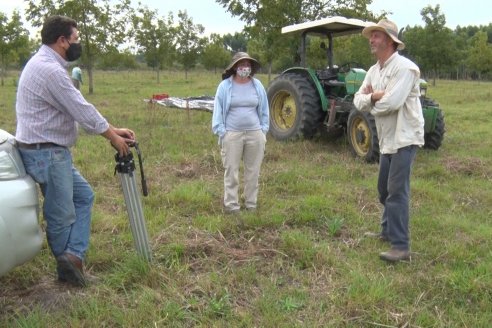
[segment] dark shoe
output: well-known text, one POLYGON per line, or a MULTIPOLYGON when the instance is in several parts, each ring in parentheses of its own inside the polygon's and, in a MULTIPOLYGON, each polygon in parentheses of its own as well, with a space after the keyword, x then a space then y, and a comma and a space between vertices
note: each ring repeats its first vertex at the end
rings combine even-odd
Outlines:
POLYGON ((364 235, 366 237, 377 239, 384 242, 390 242, 389 238, 381 233, 369 232, 365 232, 364 235))
POLYGON ((251 213, 255 213, 257 210, 257 208, 255 207, 246 207, 246 211, 251 213))
POLYGON ((66 252, 61 255, 57 257, 57 264, 58 280, 62 282, 66 282, 75 286, 80 287, 86 287, 87 283, 83 271, 83 264, 81 259, 74 255, 66 252))
POLYGON ((390 262, 392 262, 405 261, 410 259, 410 252, 407 250, 401 250, 392 248, 389 251, 380 253, 380 259, 390 262))

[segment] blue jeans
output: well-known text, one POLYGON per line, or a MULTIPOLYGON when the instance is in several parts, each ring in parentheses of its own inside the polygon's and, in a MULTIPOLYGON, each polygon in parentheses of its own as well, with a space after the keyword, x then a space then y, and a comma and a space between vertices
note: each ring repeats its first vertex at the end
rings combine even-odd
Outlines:
POLYGON ((54 256, 57 257, 66 252, 73 254, 83 260, 89 244, 91 217, 91 211, 94 199, 94 194, 89 184, 73 166, 71 153, 66 147, 53 147, 42 149, 19 149, 27 172, 39 185, 44 198, 43 207, 43 214, 47 224, 46 230, 48 243, 54 256))
POLYGON ((380 161, 378 183, 379 201, 384 205, 384 209, 381 223, 382 229, 381 233, 390 240, 393 248, 403 250, 409 250, 410 246, 409 237, 409 213, 410 181, 411 167, 417 151, 417 146, 412 145, 398 149, 398 152, 394 154, 380 154, 380 161))

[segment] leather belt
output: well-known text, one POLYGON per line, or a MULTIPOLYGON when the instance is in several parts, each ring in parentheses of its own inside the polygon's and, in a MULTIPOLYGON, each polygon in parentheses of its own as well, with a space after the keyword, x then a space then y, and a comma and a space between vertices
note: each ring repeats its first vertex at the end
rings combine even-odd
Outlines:
POLYGON ((28 144, 17 141, 16 142, 16 143, 19 148, 28 149, 38 149, 36 150, 43 149, 57 147, 64 147, 57 144, 48 142, 44 143, 40 143, 28 144))

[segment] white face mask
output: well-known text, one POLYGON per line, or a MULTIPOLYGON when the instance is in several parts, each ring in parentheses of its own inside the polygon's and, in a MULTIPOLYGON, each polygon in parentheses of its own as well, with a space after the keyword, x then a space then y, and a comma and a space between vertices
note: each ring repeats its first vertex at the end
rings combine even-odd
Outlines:
POLYGON ((245 78, 249 76, 250 76, 251 72, 251 68, 249 67, 238 67, 236 72, 239 77, 245 78))

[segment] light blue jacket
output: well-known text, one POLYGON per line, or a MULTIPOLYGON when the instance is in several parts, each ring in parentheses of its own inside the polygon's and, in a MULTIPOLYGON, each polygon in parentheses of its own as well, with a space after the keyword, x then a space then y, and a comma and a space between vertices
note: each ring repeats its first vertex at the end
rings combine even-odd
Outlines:
MULTIPOLYGON (((214 100, 214 107, 212 121, 212 129, 213 133, 219 136, 219 142, 226 132, 225 122, 227 114, 230 108, 232 92, 233 75, 219 83, 214 100)), ((266 135, 269 129, 269 105, 265 89, 260 81, 252 76, 253 83, 259 98, 259 103, 257 109, 258 116, 260 121, 261 129, 266 135)))
POLYGON ((78 80, 78 81, 82 83, 82 72, 80 68, 78 67, 74 67, 72 70, 72 79, 78 80))

